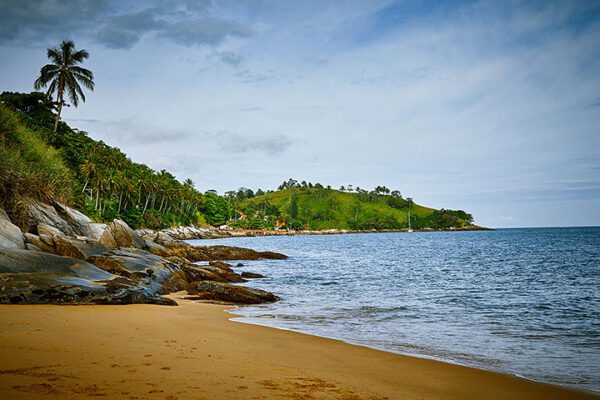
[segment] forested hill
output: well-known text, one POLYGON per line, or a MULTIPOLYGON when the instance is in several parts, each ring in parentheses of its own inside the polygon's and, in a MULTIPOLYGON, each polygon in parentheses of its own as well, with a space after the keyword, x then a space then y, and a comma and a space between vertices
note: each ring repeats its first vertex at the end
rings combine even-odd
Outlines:
POLYGON ((242 199, 235 207, 239 212, 234 226, 253 228, 275 227, 279 225, 284 225, 293 229, 309 229, 313 230, 336 229, 364 230, 371 229, 408 229, 408 217, 410 211, 411 227, 415 229, 437 229, 462 228, 473 226, 473 216, 461 210, 437 210, 416 204, 409 198, 404 199, 398 191, 391 191, 384 187, 377 187, 374 191, 356 190, 337 190, 317 184, 294 184, 295 181, 291 180, 282 185, 278 191, 242 199))

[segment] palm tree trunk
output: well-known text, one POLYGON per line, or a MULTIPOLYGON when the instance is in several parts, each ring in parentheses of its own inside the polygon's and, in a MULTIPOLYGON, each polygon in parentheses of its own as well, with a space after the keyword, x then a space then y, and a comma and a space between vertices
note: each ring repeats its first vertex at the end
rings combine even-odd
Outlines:
POLYGON ((54 128, 54 132, 56 133, 63 105, 63 97, 64 85, 63 76, 61 76, 59 82, 58 93, 57 97, 58 105, 58 109, 55 121, 54 128))

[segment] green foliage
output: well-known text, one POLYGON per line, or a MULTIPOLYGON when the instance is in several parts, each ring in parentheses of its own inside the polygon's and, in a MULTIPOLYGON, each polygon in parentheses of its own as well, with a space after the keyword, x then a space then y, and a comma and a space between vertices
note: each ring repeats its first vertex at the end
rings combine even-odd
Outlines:
POLYGON ((370 192, 358 189, 355 193, 323 188, 321 184, 301 183, 291 179, 280 185, 285 189, 244 200, 239 205, 239 209, 249 218, 259 217, 264 220, 284 222, 286 227, 293 230, 304 229, 319 230, 328 229, 375 230, 394 229, 403 229, 408 227, 408 215, 409 209, 411 214, 411 224, 418 229, 424 228, 441 229, 466 226, 472 223, 472 216, 462 211, 436 210, 415 204, 411 199, 403 199, 398 191, 390 191, 387 187, 381 186, 370 192))
POLYGON ((206 192, 204 196, 204 202, 201 208, 201 211, 204 215, 207 222, 211 225, 220 225, 225 223, 229 220, 230 212, 230 207, 228 201, 224 198, 220 196, 213 192, 206 192))
MULTIPOLYGON (((156 172, 145 165, 130 161, 123 152, 100 141, 93 140, 85 132, 70 128, 67 124, 61 123, 57 131, 53 131, 54 116, 51 103, 40 93, 22 94, 5 92, 0 95, 0 103, 14 111, 3 111, 3 124, 7 127, 2 131, 17 132, 21 129, 37 132, 26 137, 3 134, 8 140, 7 145, 14 147, 11 140, 29 140, 34 142, 18 146, 20 150, 19 157, 24 160, 35 160, 34 167, 39 175, 40 184, 33 184, 33 175, 16 190, 22 193, 39 191, 34 197, 47 200, 55 198, 80 208, 90 217, 100 221, 109 221, 115 218, 121 218, 135 227, 151 225, 156 228, 193 223, 203 219, 198 217, 204 196, 193 188, 193 184, 189 179, 182 183, 166 170, 156 172)), ((14 161, 15 153, 11 158, 6 154, 2 161, 6 165, 5 172, 22 176, 12 165, 18 165, 19 160, 14 161)), ((206 215, 213 221, 224 222, 221 215, 206 215)))
POLYGON ((22 207, 22 199, 27 197, 46 202, 53 199, 67 202, 72 198, 73 180, 72 175, 57 151, 46 144, 38 132, 23 125, 16 114, 8 109, 4 105, 0 105, 0 204, 18 224, 22 224, 25 211, 22 207))

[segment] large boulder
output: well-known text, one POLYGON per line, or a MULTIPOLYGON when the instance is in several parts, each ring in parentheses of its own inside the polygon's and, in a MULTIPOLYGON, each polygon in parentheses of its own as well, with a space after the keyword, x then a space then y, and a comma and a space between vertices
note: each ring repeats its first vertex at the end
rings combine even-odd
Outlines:
POLYGON ((56 211, 61 218, 68 223, 71 228, 77 235, 81 236, 92 237, 93 233, 91 226, 93 224, 92 220, 79 211, 57 202, 53 202, 53 206, 56 211))
POLYGON ((25 249, 25 242, 21 230, 8 219, 8 216, 4 217, 5 213, 4 215, 0 216, 0 248, 25 249))
POLYGON ((256 304, 274 302, 280 299, 272 293, 257 289, 220 282, 206 281, 190 283, 186 288, 188 294, 192 295, 189 299, 205 300, 223 302, 237 304, 256 304))
POLYGON ((0 303, 24 303, 39 304, 43 303, 60 304, 125 304, 136 303, 175 304, 172 300, 160 297, 156 292, 144 287, 140 287, 133 282, 122 277, 118 277, 82 260, 54 255, 42 252, 25 250, 0 248, 0 303))
POLYGON ((107 226, 99 240, 100 243, 108 247, 113 249, 125 247, 130 248, 146 249, 147 247, 143 239, 131 228, 122 220, 115 219, 109 224, 107 226))
POLYGON ((28 231, 34 233, 38 233, 37 230, 38 225, 43 224, 51 226, 59 230, 63 234, 70 236, 76 236, 77 233, 72 229, 68 222, 63 219, 52 206, 40 202, 29 198, 26 202, 28 210, 27 217, 28 215, 28 231))
POLYGON ((85 260, 92 256, 99 255, 109 251, 109 248, 94 240, 80 240, 80 239, 57 236, 54 239, 56 254, 85 260))
POLYGON ((205 280, 221 282, 246 282, 241 275, 233 271, 228 264, 216 262, 209 265, 197 265, 193 264, 180 266, 186 274, 190 281, 196 281, 205 280))

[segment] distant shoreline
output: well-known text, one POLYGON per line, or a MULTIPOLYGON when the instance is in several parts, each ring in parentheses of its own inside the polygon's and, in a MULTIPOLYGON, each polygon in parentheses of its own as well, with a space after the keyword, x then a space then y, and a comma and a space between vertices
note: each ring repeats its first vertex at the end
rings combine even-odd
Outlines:
MULTIPOLYGON (((279 236, 322 235, 356 234, 379 233, 400 233, 435 232, 454 232, 477 231, 484 231, 493 230, 493 228, 482 227, 474 225, 466 227, 442 229, 434 229, 430 228, 420 229, 414 229, 410 232, 406 229, 354 230, 339 229, 317 230, 277 230, 255 229, 233 228, 199 227, 189 226, 170 228, 159 230, 179 240, 188 240, 215 239, 237 237, 279 236)), ((147 229, 139 229, 139 233, 150 233, 154 231, 147 229)))

